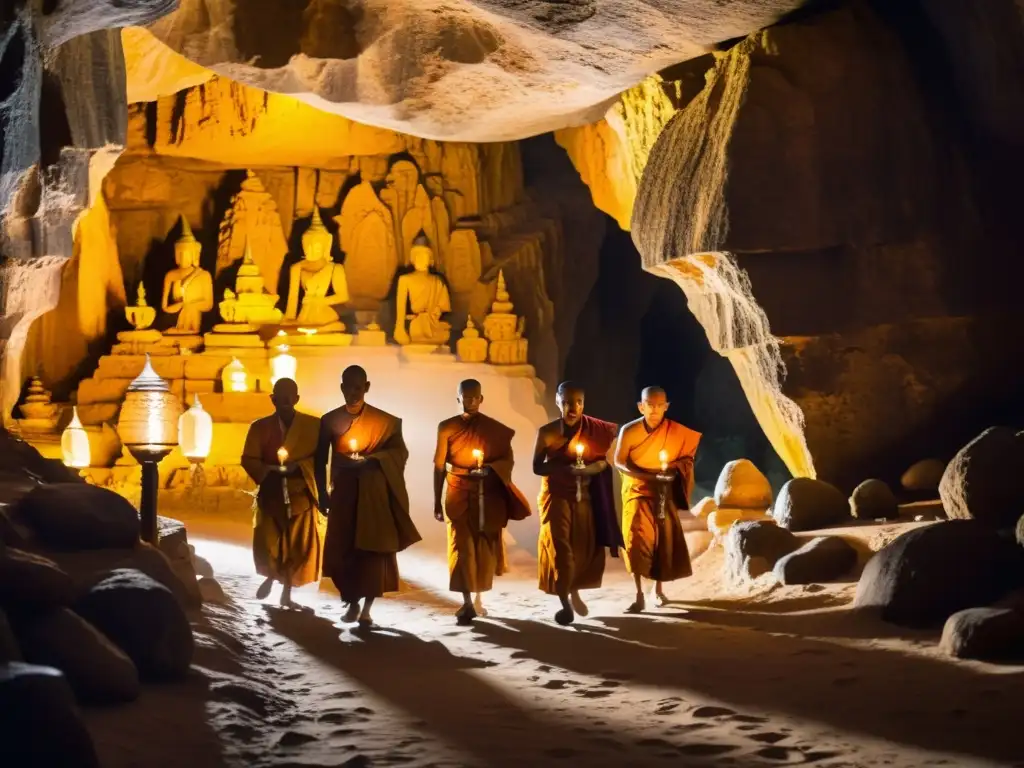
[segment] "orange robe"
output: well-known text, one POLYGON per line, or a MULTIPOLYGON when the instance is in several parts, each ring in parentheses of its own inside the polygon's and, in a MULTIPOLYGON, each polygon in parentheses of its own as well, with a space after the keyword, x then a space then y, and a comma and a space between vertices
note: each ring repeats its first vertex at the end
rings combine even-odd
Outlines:
POLYGON ((346 603, 399 590, 398 553, 422 539, 409 515, 409 500, 404 478, 404 470, 408 457, 399 419, 365 403, 359 414, 352 415, 343 407, 322 416, 316 460, 318 485, 327 485, 324 477, 328 455, 349 454, 350 440, 356 439, 357 450, 368 462, 357 468, 348 468, 336 460, 332 462, 330 501, 323 568, 324 574, 332 579, 346 603))
MULTIPOLYGON (((605 567, 605 548, 600 541, 591 491, 599 477, 581 478, 581 499, 577 501, 577 479, 565 472, 543 477, 538 502, 541 524, 538 542, 538 566, 539 588, 547 594, 565 594, 574 590, 600 588, 605 567)), ((588 463, 605 458, 616 437, 617 425, 583 415, 576 434, 565 436, 547 449, 545 459, 560 457, 574 462, 576 458, 575 446, 578 439, 584 446, 583 460, 588 463)))
MULTIPOLYGON (((635 467, 645 472, 658 473, 661 469, 660 452, 665 450, 669 465, 681 462, 676 478, 665 490, 665 518, 659 519, 659 485, 622 474, 622 524, 626 565, 629 572, 652 580, 670 581, 690 576, 692 572, 688 551, 678 514, 678 509, 689 509, 688 499, 693 486, 693 461, 701 435, 679 423, 664 419, 662 423, 629 452, 628 458, 635 467)), ((642 423, 640 418, 622 429, 642 423)))
POLYGON ((299 587, 319 580, 323 556, 325 521, 318 508, 313 469, 313 458, 317 443, 319 418, 298 412, 286 432, 276 414, 253 422, 248 431, 241 461, 243 468, 259 487, 254 506, 253 537, 253 554, 258 575, 284 582, 287 578, 293 586, 299 587), (277 452, 283 446, 289 451, 289 461, 298 463, 300 472, 288 477, 268 470, 268 465, 278 464, 277 452), (285 503, 284 482, 288 489, 288 504, 285 503))
POLYGON ((435 465, 446 469, 446 485, 445 504, 450 582, 450 590, 456 592, 483 592, 492 589, 494 576, 503 574, 508 570, 502 531, 510 520, 522 520, 530 515, 529 503, 512 481, 511 474, 514 462, 511 441, 515 431, 481 413, 468 419, 457 416, 442 422, 438 428, 439 435, 435 465), (491 473, 482 479, 470 477, 467 473, 476 467, 475 449, 483 452, 483 465, 492 469, 491 473), (483 487, 483 513, 481 517, 480 492, 483 487))

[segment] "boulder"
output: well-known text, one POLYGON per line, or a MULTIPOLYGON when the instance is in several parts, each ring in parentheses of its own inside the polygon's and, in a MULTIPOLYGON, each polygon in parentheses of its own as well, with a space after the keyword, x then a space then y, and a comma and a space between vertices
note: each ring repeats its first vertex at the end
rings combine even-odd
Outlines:
POLYGON ((764 511, 770 507, 772 502, 772 490, 769 482, 763 473, 748 459, 739 459, 728 462, 723 468, 715 485, 714 500, 718 507, 731 507, 764 511))
POLYGON ((158 519, 158 548, 166 557, 172 571, 188 595, 187 600, 189 605, 203 601, 197 585, 197 575, 194 565, 192 552, 187 540, 186 528, 183 522, 169 518, 162 517, 158 519))
POLYGON ((849 508, 848 501, 836 487, 826 482, 809 478, 795 478, 788 481, 781 489, 771 514, 780 526, 796 532, 819 529, 841 522, 849 517, 849 508))
POLYGON ((899 509, 897 499, 887 484, 880 480, 870 479, 859 484, 854 490, 849 499, 850 514, 855 518, 863 520, 875 520, 879 519, 892 520, 899 519, 899 509))
POLYGON ((211 564, 204 558, 197 555, 193 555, 192 560, 192 566, 197 578, 212 578, 214 575, 214 570, 211 564))
POLYGON ((991 603, 1024 584, 1024 552, 1009 539, 975 520, 955 520, 936 523, 907 532, 876 553, 865 567, 857 586, 854 607, 877 609, 885 621, 909 627, 934 626, 960 610, 991 603))
POLYGON ((198 581, 199 590, 205 602, 220 604, 226 604, 230 602, 219 583, 213 577, 201 577, 198 581))
POLYGON ((816 538, 778 560, 773 569, 776 578, 782 585, 797 585, 827 582, 841 577, 853 568, 857 560, 857 551, 841 537, 831 536, 816 538))
POLYGON ((695 518, 702 519, 707 519, 710 514, 717 510, 717 505, 713 497, 708 496, 703 498, 692 507, 691 513, 695 518))
POLYGON ((946 515, 951 519, 974 519, 994 527, 1013 528, 1024 506, 1024 437, 1007 428, 994 427, 986 430, 960 450, 945 469, 939 485, 939 493, 946 515))
POLYGON ((194 642, 189 621, 183 609, 169 589, 139 570, 126 568, 113 570, 75 603, 75 611, 101 631, 123 650, 135 664, 143 680, 179 680, 187 674, 194 650, 194 642))
POLYGON ((21 661, 22 657, 18 643, 5 612, 0 609, 0 665, 10 661, 21 661))
POLYGON ((18 637, 28 662, 61 669, 80 702, 94 704, 109 704, 133 701, 140 693, 139 677, 133 662, 105 636, 89 623, 69 609, 63 608, 19 620, 16 627, 18 637))
POLYGON ((100 764, 90 736, 77 707, 71 689, 63 675, 57 669, 18 662, 10 662, 0 665, 0 729, 0 765, 24 767, 37 766, 49 768, 99 768, 100 764))
POLYGON ((732 525, 724 537, 725 565, 725 574, 727 579, 735 582, 754 579, 772 570, 778 560, 798 548, 800 544, 800 540, 788 530, 778 527, 773 521, 739 521, 732 525))
POLYGON ((995 661, 1024 659, 1024 614, 1011 609, 981 607, 960 611, 949 617, 944 626, 939 648, 949 655, 959 658, 995 661))
POLYGON ((924 459, 910 466, 901 476, 901 485, 904 490, 914 492, 936 492, 947 464, 937 459, 924 459))
POLYGON ((707 529, 718 539, 723 539, 734 524, 740 521, 766 521, 773 522, 763 510, 734 508, 717 508, 708 515, 706 523, 707 529))
POLYGON ((72 578, 53 561, 39 555, 12 548, 6 548, 0 555, 0 607, 19 609, 44 609, 70 605, 75 597, 75 587, 72 578))
POLYGON ((113 491, 82 483, 60 483, 52 485, 39 486, 20 499, 14 506, 13 515, 32 530, 42 545, 59 550, 87 550, 109 548, 130 548, 139 541, 140 525, 137 510, 128 500, 113 491))

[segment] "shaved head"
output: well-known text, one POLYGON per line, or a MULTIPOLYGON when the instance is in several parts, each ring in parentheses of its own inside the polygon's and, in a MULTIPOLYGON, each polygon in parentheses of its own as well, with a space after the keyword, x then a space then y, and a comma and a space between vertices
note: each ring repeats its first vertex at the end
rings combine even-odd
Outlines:
POLYGON ((563 381, 556 390, 556 403, 561 413, 562 419, 565 424, 572 427, 579 422, 583 415, 585 392, 583 387, 571 381, 563 381))
POLYGON ((645 401, 655 398, 659 397, 667 399, 667 394, 664 388, 657 386, 648 386, 643 389, 641 395, 641 399, 645 401))
POLYGON ((344 369, 341 379, 343 383, 350 381, 354 383, 359 382, 366 383, 368 379, 365 369, 358 365, 350 365, 344 369))
POLYGON ((366 371, 361 366, 351 365, 344 369, 341 379, 341 390, 347 406, 350 409, 361 407, 366 393, 370 387, 366 371))
POLYGON ((658 427, 664 420, 670 404, 664 389, 659 386, 649 386, 642 389, 641 400, 638 404, 638 408, 648 426, 653 429, 658 427))
POLYGON ((298 387, 296 382, 290 378, 280 378, 274 383, 272 392, 275 397, 286 396, 291 395, 298 398, 298 387))
POLYGON ((480 381, 473 379, 466 379, 459 384, 458 393, 458 402, 462 405, 464 415, 468 417, 478 413, 483 400, 482 387, 480 381))
POLYGON ((294 413, 296 404, 299 400, 299 393, 297 384, 292 378, 281 378, 274 383, 270 399, 273 404, 278 415, 283 417, 287 417, 294 413))
POLYGON ((585 396, 585 390, 583 386, 572 381, 567 380, 560 383, 557 388, 556 393, 556 398, 564 398, 569 392, 585 396))
POLYGON ((458 392, 460 396, 468 394, 471 392, 482 392, 482 385, 477 379, 467 379, 460 382, 458 388, 458 392))

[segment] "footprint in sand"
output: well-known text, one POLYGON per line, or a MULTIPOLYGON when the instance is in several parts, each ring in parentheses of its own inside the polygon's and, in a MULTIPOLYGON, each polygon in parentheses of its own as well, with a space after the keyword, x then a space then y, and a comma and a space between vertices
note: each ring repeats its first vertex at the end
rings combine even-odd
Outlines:
POLYGON ((598 685, 601 687, 612 688, 621 687, 621 682, 614 680, 609 679, 607 680, 602 680, 598 685))
POLYGON ((612 691, 608 690, 594 689, 589 689, 587 690, 577 691, 576 695, 588 698, 603 698, 611 695, 612 691))
POLYGON ((674 733, 692 733, 708 729, 714 727, 709 723, 698 722, 700 723, 696 723, 675 725, 669 728, 667 732, 674 733))
POLYGON ((713 718, 736 715, 734 711, 726 708, 706 705, 699 707, 692 712, 692 716, 700 718, 713 718))
POLYGON ((293 672, 283 676, 282 679, 286 681, 292 681, 301 679, 304 675, 300 672, 293 672))
POLYGON ((789 737, 785 734, 774 732, 761 732, 753 735, 749 737, 751 740, 772 745, 784 740, 789 737))
POLYGON ((698 743, 678 746, 677 751, 683 755, 695 757, 703 757, 718 756, 738 749, 735 745, 724 744, 698 743))
POLYGON ((296 747, 318 740, 313 736, 294 731, 286 731, 277 742, 279 747, 296 747))
POLYGON ((807 756, 798 750, 777 746, 770 746, 757 751, 755 754, 765 759, 781 763, 800 763, 807 762, 807 756))
POLYGON ((361 706, 357 707, 353 710, 356 713, 364 715, 371 715, 375 714, 374 710, 366 707, 361 706))
POLYGON ((729 718, 730 720, 743 723, 758 724, 764 724, 768 722, 767 718, 757 716, 737 714, 729 718))
POLYGON ((537 666, 537 670, 543 673, 551 672, 553 668, 549 665, 544 664, 537 666))
POLYGON ((678 698, 670 698, 659 701, 656 709, 655 714, 663 715, 668 714, 676 710, 680 705, 682 700, 678 698))
POLYGON ((331 694, 326 698, 335 699, 347 699, 354 698, 358 696, 358 692, 354 691, 339 691, 331 694))
POLYGON ((318 722, 339 725, 348 722, 351 718, 346 714, 342 712, 328 712, 317 718, 318 722))
POLYGON ((552 690, 560 690, 566 688, 568 684, 567 680, 556 679, 554 680, 549 680, 540 687, 547 689, 552 690))

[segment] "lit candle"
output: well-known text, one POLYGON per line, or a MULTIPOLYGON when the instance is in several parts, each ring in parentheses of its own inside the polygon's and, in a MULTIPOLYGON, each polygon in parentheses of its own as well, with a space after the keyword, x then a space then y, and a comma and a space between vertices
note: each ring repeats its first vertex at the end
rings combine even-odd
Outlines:
POLYGON ((277 459, 281 465, 285 464, 288 460, 289 454, 286 448, 282 446, 277 452, 277 459))
POLYGON ((582 462, 583 455, 584 451, 584 447, 582 443, 577 443, 575 449, 576 454, 578 462, 582 462))
POLYGON ((348 441, 351 458, 358 459, 359 455, 357 447, 357 440, 353 438, 348 441))
POLYGON ((661 450, 659 454, 659 460, 661 463, 661 471, 666 472, 668 468, 668 454, 666 450, 661 450))
POLYGON ((471 452, 473 456, 476 461, 477 469, 482 469, 483 459, 483 452, 479 449, 475 449, 471 452))

